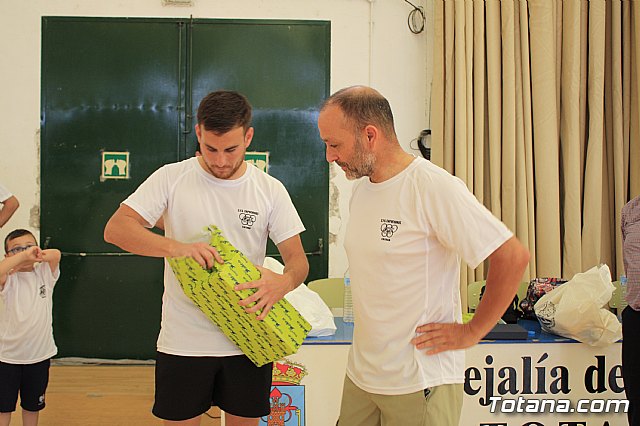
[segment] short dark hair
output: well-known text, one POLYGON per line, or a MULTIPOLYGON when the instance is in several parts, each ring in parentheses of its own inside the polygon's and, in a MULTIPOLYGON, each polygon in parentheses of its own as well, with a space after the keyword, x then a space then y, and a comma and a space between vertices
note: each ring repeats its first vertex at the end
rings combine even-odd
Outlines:
POLYGON ((11 240, 27 235, 31 235, 33 237, 37 245, 37 240, 33 234, 29 231, 25 229, 17 229, 12 231, 5 237, 4 244, 5 253, 7 252, 8 244, 11 240))
POLYGON ((245 96, 235 91, 220 90, 210 93, 202 99, 198 108, 197 115, 197 119, 198 125, 202 125, 206 131, 212 131, 218 135, 222 135, 239 126, 243 126, 245 133, 250 126, 252 117, 252 107, 245 96))
POLYGON ((320 110, 322 110, 329 106, 334 105, 338 106, 343 112, 347 120, 354 128, 354 132, 359 132, 368 125, 373 125, 378 126, 387 137, 392 139, 396 139, 393 116, 391 108, 387 99, 374 89, 363 86, 353 86, 339 90, 325 100, 320 110))

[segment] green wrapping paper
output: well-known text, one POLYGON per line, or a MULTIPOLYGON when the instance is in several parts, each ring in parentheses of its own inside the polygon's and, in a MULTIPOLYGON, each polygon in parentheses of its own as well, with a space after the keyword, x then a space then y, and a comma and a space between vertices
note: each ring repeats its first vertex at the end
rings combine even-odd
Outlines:
POLYGON ((210 243, 220 254, 224 261, 222 265, 214 261, 214 267, 210 270, 203 269, 193 258, 168 258, 167 260, 184 292, 214 324, 218 326, 225 335, 239 347, 242 351, 255 365, 260 366, 283 358, 296 352, 312 327, 287 300, 283 299, 275 304, 265 319, 261 321, 256 319, 256 314, 246 313, 244 308, 237 303, 255 293, 255 289, 237 291, 233 288, 238 284, 260 279, 260 272, 245 256, 223 237, 219 229, 212 225, 207 228, 210 238, 210 243))

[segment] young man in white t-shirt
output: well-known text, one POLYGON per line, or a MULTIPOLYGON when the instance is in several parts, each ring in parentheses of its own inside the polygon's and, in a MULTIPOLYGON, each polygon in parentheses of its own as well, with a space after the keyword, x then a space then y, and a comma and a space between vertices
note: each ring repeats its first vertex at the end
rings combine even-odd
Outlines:
POLYGON ((8 425, 15 410, 19 394, 22 411, 22 423, 26 426, 34 426, 38 424, 39 413, 45 406, 45 392, 48 384, 50 360, 57 352, 53 334, 52 319, 53 289, 60 275, 59 268, 61 253, 56 249, 40 250, 33 234, 27 230, 17 229, 8 234, 4 241, 5 257, 0 263, 0 426, 8 425))
MULTIPOLYGON (((237 289, 256 288, 256 293, 239 303, 244 306, 257 302, 247 312, 258 315, 257 319, 264 319, 274 304, 305 280, 308 272, 308 264, 299 236, 304 227, 284 186, 277 180, 243 160, 254 133, 251 123, 251 107, 244 95, 229 91, 218 91, 205 96, 198 109, 196 130, 200 155, 180 162, 166 165, 157 170, 122 204, 106 225, 105 240, 133 253, 157 257, 191 257, 207 268, 223 259, 203 238, 203 230, 211 224, 218 226, 225 237, 260 269, 262 276, 258 281, 239 285, 237 289), (260 267, 265 257, 267 237, 275 243, 286 266, 282 275, 260 267), (162 237, 148 230, 159 220, 166 234, 162 237)), ((157 343, 155 414, 169 424, 198 425, 202 414, 215 404, 225 411, 227 426, 258 426, 259 418, 270 413, 269 396, 271 381, 271 363, 257 368, 183 292, 170 267, 165 263, 163 306, 161 328, 157 343)))
POLYGON ((17 198, 6 188, 0 184, 0 228, 2 228, 8 221, 19 207, 19 202, 17 198))
POLYGON ((320 135, 326 145, 326 159, 339 165, 350 179, 366 178, 356 182, 350 203, 350 214, 345 237, 345 246, 349 262, 355 321, 353 345, 349 354, 339 421, 339 426, 388 425, 414 425, 453 426, 458 424, 461 411, 465 361, 463 349, 476 344, 497 322, 513 299, 529 258, 528 252, 505 226, 478 202, 462 181, 424 159, 415 157, 403 151, 398 142, 388 101, 376 91, 367 87, 351 87, 337 92, 324 102, 318 121, 320 135), (462 325, 459 286, 460 258, 474 268, 486 258, 490 261, 485 293, 473 319, 467 324, 462 325))

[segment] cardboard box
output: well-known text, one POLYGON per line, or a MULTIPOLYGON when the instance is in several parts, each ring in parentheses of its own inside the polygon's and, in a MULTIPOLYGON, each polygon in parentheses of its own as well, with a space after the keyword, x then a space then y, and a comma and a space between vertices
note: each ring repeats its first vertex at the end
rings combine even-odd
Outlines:
POLYGON ((231 340, 258 366, 281 359, 296 352, 311 329, 310 325, 289 302, 283 299, 274 305, 265 319, 261 321, 256 319, 256 314, 248 314, 238 302, 254 293, 256 289, 234 291, 236 284, 257 280, 260 276, 258 269, 238 250, 225 239, 217 227, 211 226, 207 229, 211 236, 210 244, 218 250, 224 260, 223 264, 215 263, 212 270, 203 269, 193 258, 169 258, 168 261, 184 292, 223 332, 231 340))

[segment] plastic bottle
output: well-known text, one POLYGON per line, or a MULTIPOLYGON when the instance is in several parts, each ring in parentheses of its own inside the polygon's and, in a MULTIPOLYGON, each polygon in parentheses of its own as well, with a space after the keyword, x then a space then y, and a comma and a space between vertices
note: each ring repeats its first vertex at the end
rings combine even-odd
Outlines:
POLYGON ((620 275, 620 287, 619 291, 620 291, 619 305, 617 311, 617 316, 620 321, 622 321, 622 311, 626 308, 627 304, 626 298, 627 286, 627 277, 624 275, 620 275))
POLYGON ((351 287, 349 272, 348 268, 344 275, 344 288, 343 311, 343 321, 346 323, 353 323, 354 321, 353 307, 351 287))

